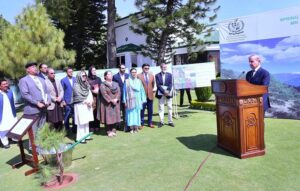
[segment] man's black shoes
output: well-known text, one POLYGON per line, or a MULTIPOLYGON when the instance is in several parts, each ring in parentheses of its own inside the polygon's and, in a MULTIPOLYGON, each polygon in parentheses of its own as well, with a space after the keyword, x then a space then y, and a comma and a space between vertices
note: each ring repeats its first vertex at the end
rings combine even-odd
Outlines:
POLYGON ((174 127, 175 127, 174 122, 173 124, 172 122, 168 124, 169 126, 174 127))

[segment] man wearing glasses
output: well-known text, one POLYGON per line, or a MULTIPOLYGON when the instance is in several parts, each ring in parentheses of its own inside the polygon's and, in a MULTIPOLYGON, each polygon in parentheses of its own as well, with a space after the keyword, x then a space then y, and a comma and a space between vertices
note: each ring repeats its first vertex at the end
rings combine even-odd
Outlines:
MULTIPOLYGON (((121 64, 119 68, 119 72, 117 74, 113 75, 113 79, 111 79, 115 82, 117 82, 120 88, 121 95, 120 99, 121 101, 123 97, 123 88, 125 80, 129 78, 129 74, 125 73, 125 71, 126 69, 124 64, 121 64)), ((120 101, 120 107, 122 111, 122 115, 124 126, 124 131, 130 131, 126 124, 126 120, 125 107, 125 103, 123 103, 120 101)))
POLYGON ((146 103, 143 103, 143 108, 141 111, 141 127, 139 128, 143 128, 144 124, 144 113, 146 108, 147 108, 148 118, 148 125, 150 128, 154 128, 154 125, 152 124, 153 108, 153 91, 155 83, 155 79, 153 74, 149 73, 150 65, 146 63, 142 65, 142 68, 143 72, 138 75, 138 77, 142 82, 146 95, 147 99, 146 103))
POLYGON ((55 72, 53 68, 48 68, 48 77, 45 81, 51 97, 51 101, 48 107, 47 108, 47 122, 49 122, 55 129, 60 130, 62 129, 63 121, 63 105, 64 107, 65 103, 63 100, 64 93, 63 88, 60 82, 60 81, 55 79, 55 72))
POLYGON ((48 67, 46 64, 42 63, 39 65, 39 71, 38 76, 44 79, 44 81, 47 77, 48 67))

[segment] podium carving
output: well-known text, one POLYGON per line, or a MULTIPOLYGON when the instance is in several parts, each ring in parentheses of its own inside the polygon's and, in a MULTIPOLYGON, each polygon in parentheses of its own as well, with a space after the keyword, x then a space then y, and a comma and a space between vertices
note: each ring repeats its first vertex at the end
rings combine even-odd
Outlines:
POLYGON ((263 100, 262 95, 268 91, 266 86, 253 85, 244 80, 212 80, 212 91, 216 97, 216 106, 217 128, 217 141, 218 146, 232 153, 240 158, 246 158, 263 155, 265 154, 264 133, 264 117, 263 100))

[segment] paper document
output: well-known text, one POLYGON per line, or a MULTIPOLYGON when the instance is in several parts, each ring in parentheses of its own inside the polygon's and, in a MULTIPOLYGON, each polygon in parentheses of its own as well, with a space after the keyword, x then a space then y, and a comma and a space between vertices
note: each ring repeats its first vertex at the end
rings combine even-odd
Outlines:
MULTIPOLYGON (((168 86, 161 86, 165 91, 169 91, 167 90, 168 86)), ((158 93, 158 95, 165 95, 160 91, 158 90, 160 89, 157 89, 158 93)), ((172 94, 172 88, 171 91, 169 93, 170 97, 172 94)))
POLYGON ((30 124, 33 120, 32 119, 28 119, 22 118, 18 123, 13 129, 11 132, 11 133, 19 135, 21 135, 30 124))

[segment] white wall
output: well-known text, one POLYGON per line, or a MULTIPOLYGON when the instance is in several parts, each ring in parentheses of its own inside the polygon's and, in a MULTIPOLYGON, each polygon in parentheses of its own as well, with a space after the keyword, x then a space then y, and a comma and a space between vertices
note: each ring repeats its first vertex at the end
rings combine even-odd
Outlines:
POLYGON ((129 18, 128 18, 121 20, 116 23, 115 34, 116 32, 116 46, 119 47, 126 44, 130 44, 130 43, 138 45, 145 44, 146 36, 144 35, 139 35, 130 30, 131 22, 129 18), (128 39, 126 42, 126 38, 128 39))

